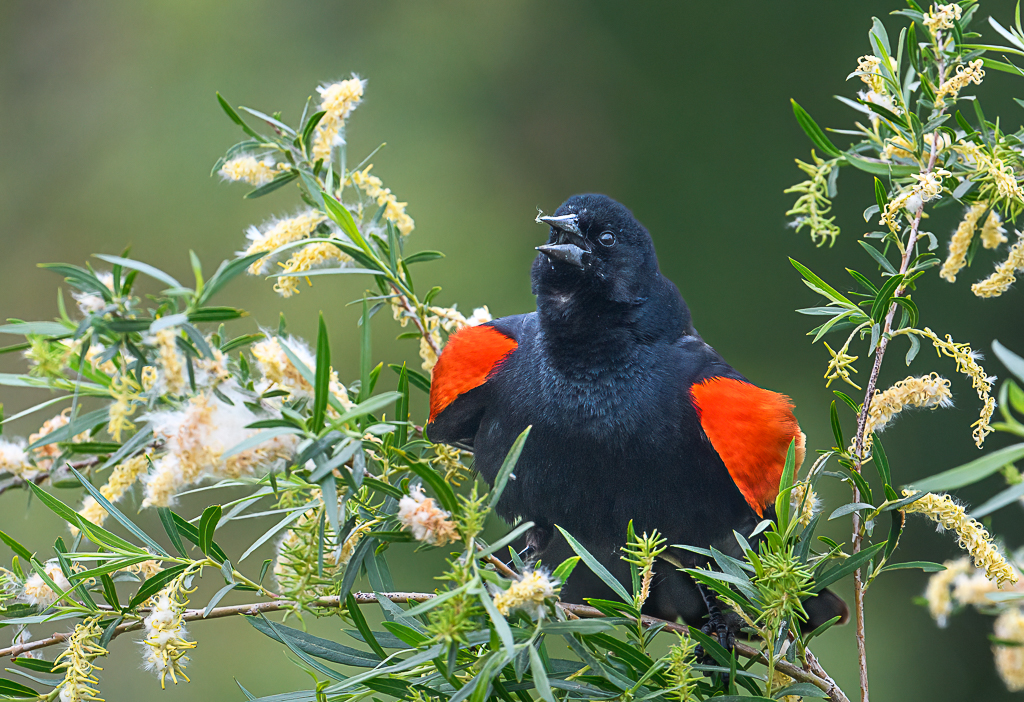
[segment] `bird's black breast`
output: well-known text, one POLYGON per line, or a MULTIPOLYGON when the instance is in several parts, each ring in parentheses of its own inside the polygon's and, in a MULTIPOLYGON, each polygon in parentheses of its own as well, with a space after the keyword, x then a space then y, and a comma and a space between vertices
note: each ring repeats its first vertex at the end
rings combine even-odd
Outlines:
POLYGON ((593 355, 577 365, 552 356, 535 315, 516 317, 518 346, 488 383, 488 401, 474 440, 477 469, 491 482, 515 438, 529 425, 532 431, 497 509, 509 521, 519 518, 549 527, 557 523, 590 547, 610 557, 624 542, 628 520, 634 520, 637 533, 658 528, 671 542, 705 546, 731 540, 731 530, 755 518, 703 433, 687 387, 721 359, 697 337, 649 345, 633 344, 625 354, 608 353, 606 349, 579 349, 578 353, 593 355))

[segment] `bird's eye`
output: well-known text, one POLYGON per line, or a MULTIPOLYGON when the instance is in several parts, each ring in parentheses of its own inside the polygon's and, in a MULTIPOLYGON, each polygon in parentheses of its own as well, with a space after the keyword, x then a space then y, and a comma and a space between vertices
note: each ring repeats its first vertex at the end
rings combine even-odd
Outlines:
POLYGON ((616 241, 615 236, 611 231, 604 231, 598 236, 597 240, 602 246, 606 247, 610 247, 614 246, 616 241))

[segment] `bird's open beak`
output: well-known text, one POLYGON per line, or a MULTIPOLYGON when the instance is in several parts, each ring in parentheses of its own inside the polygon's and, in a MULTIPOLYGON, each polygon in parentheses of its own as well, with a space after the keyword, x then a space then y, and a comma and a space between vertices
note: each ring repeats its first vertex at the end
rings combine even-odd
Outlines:
POLYGON ((555 243, 547 244, 535 248, 551 260, 560 261, 584 269, 583 254, 590 252, 590 248, 582 234, 579 225, 578 215, 574 214, 559 216, 538 216, 535 221, 548 225, 557 230, 558 234, 555 243))

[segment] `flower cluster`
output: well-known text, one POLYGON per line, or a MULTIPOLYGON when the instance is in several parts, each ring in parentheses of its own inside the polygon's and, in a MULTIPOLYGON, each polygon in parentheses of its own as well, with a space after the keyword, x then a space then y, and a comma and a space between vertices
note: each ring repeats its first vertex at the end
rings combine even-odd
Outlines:
POLYGON ((96 658, 107 655, 108 651, 98 643, 104 631, 98 624, 99 617, 94 617, 77 624, 69 640, 68 648, 59 655, 55 661, 54 669, 66 668, 65 677, 59 695, 60 702, 103 701, 98 697, 99 691, 96 687, 99 683, 94 671, 103 670, 93 663, 96 658))
POLYGON ((808 175, 808 179, 785 190, 784 193, 796 193, 800 195, 791 209, 786 212, 786 216, 795 216, 790 225, 798 232, 807 227, 810 231, 812 239, 819 247, 827 242, 831 246, 840 232, 840 228, 834 223, 835 216, 829 217, 832 206, 829 196, 828 180, 836 167, 836 159, 826 161, 822 159, 812 150, 812 163, 805 163, 796 158, 796 163, 799 169, 808 175))
MULTIPOLYGON (((1000 587, 1006 582, 1014 585, 1018 580, 1018 576, 1012 567, 992 542, 986 529, 978 522, 967 515, 966 510, 948 495, 937 495, 928 493, 903 508, 906 513, 920 513, 937 523, 939 529, 952 529, 958 536, 958 544, 973 557, 976 568, 984 569, 986 576, 1000 587)), ((904 490, 903 495, 907 497, 919 494, 918 491, 904 490)))
POLYGON ((352 78, 335 83, 318 86, 317 91, 321 98, 320 109, 324 114, 315 130, 313 144, 313 162, 322 160, 325 164, 330 161, 333 148, 344 143, 342 132, 345 121, 362 101, 366 81, 352 75, 352 78))
POLYGON ((558 581, 552 581, 543 571, 533 570, 523 574, 520 580, 512 582, 508 589, 498 593, 494 597, 494 605, 502 615, 507 616, 514 610, 519 610, 535 620, 543 619, 548 612, 548 601, 557 597, 558 581))
MULTIPOLYGON (((52 589, 38 573, 32 573, 25 580, 22 586, 20 599, 26 603, 37 607, 41 610, 46 609, 55 602, 59 594, 52 589)), ((62 591, 67 591, 71 586, 57 560, 51 560, 44 564, 43 570, 48 578, 62 591)))
POLYGON ((948 97, 955 100, 958 96, 959 91, 971 83, 980 85, 985 75, 983 68, 984 63, 981 58, 970 62, 966 68, 962 65, 957 67, 955 74, 942 84, 936 92, 935 105, 937 109, 945 106, 945 99, 948 97))
MULTIPOLYGON (((953 406, 949 380, 940 377, 936 372, 926 376, 916 377, 910 376, 883 391, 877 391, 871 401, 864 433, 864 445, 866 450, 870 446, 872 433, 883 431, 895 418, 899 413, 908 408, 927 408, 934 409, 953 406)), ((849 450, 854 453, 855 449, 852 445, 849 450)))
MULTIPOLYGON (((302 340, 292 336, 283 339, 271 336, 255 345, 250 349, 259 369, 268 385, 267 389, 276 388, 288 391, 290 399, 313 399, 314 389, 294 364, 282 347, 283 342, 288 348, 310 372, 316 373, 316 358, 302 340)), ((346 410, 353 406, 345 386, 340 382, 337 372, 332 369, 329 382, 329 389, 332 394, 346 410)))
POLYGON ((809 525, 814 516, 820 511, 821 502, 809 482, 799 482, 795 484, 790 493, 790 503, 793 510, 794 517, 798 523, 804 526, 809 525))
POLYGON ((973 239, 978 222, 988 208, 988 204, 984 202, 978 202, 969 207, 950 240, 948 256, 941 269, 939 275, 951 283, 955 282, 957 273, 966 265, 968 250, 973 239))
POLYGON ((353 171, 346 180, 346 184, 352 184, 360 189, 380 207, 384 208, 383 217, 394 225, 403 236, 410 234, 415 225, 414 221, 405 211, 406 203, 397 201, 396 197, 389 188, 384 188, 382 180, 378 177, 369 173, 374 164, 370 164, 362 171, 353 171))
POLYGON ((410 531, 417 540, 437 546, 441 546, 460 539, 455 523, 451 519, 451 514, 436 505, 434 499, 426 497, 421 487, 412 485, 408 494, 400 499, 398 517, 404 527, 410 531))
POLYGON ((972 292, 979 297, 996 297, 1007 291, 1016 281, 1015 272, 1024 270, 1024 232, 1018 232, 1018 241, 1012 246, 1006 259, 996 267, 995 271, 988 277, 972 285, 972 292))
POLYGON ((1019 607, 1014 606, 1007 609, 997 618, 994 624, 994 635, 997 640, 1005 643, 994 645, 993 650, 997 670, 1006 687, 1013 692, 1024 690, 1024 614, 1019 607))
POLYGON ((959 21, 962 15, 962 8, 958 5, 956 3, 943 5, 933 6, 924 15, 923 22, 933 34, 941 30, 952 29, 954 20, 959 21))
POLYGON ((974 570, 966 556, 958 559, 946 561, 943 565, 945 569, 934 574, 929 579, 925 593, 925 597, 930 614, 940 627, 945 627, 954 607, 954 601, 951 595, 954 585, 958 579, 974 570))
POLYGON ((943 179, 951 175, 950 171, 940 168, 930 172, 911 174, 917 183, 910 188, 904 190, 888 202, 878 224, 887 225, 892 232, 897 232, 897 218, 900 212, 905 209, 913 215, 917 215, 921 210, 924 203, 939 197, 943 189, 943 179))
MULTIPOLYGON (((246 234, 251 243, 244 251, 244 255, 273 252, 279 248, 311 236, 327 217, 319 211, 308 209, 292 217, 271 219, 259 226, 250 226, 246 234)), ((270 266, 272 257, 265 256, 250 265, 249 272, 254 275, 266 274, 270 266)))
POLYGON ((188 601, 182 578, 178 577, 152 599, 153 603, 149 614, 143 621, 146 635, 143 641, 143 667, 158 675, 163 689, 168 675, 176 685, 179 677, 190 681, 184 671, 188 658, 187 651, 195 647, 197 643, 186 640, 187 632, 182 618, 188 601))
POLYGON ((980 191, 984 197, 1015 201, 1019 203, 1024 202, 1024 191, 1017 179, 1012 162, 1016 154, 1001 142, 991 151, 985 146, 966 140, 962 140, 953 148, 963 156, 965 164, 975 172, 970 176, 972 180, 983 182, 980 191))
POLYGON ((225 453, 257 432, 246 426, 261 419, 245 402, 247 398, 230 387, 221 392, 201 394, 191 397, 183 409, 158 411, 148 416, 156 436, 162 438, 168 451, 155 461, 153 472, 147 477, 144 506, 169 506, 180 490, 205 478, 235 478, 254 475, 261 470, 269 470, 277 461, 290 457, 297 442, 295 435, 285 435, 271 438, 257 446, 224 457, 225 453))
POLYGON ((250 154, 244 154, 225 161, 218 172, 222 179, 235 182, 242 181, 257 186, 262 186, 274 179, 279 171, 289 169, 288 164, 275 164, 273 157, 268 155, 260 159, 250 154))
POLYGON ((978 362, 982 355, 972 350, 970 344, 954 342, 949 334, 945 340, 939 338, 930 328, 926 327, 922 330, 908 328, 902 329, 894 334, 913 334, 928 338, 936 349, 937 354, 955 359, 957 371, 969 377, 975 390, 983 404, 979 418, 972 426, 972 434, 977 446, 981 448, 987 435, 993 431, 990 424, 995 407, 995 399, 990 395, 995 378, 987 375, 978 362))

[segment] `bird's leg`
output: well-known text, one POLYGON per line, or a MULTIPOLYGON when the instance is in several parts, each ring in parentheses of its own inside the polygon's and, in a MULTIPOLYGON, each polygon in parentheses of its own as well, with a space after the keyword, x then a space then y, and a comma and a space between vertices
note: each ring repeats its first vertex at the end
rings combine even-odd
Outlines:
POLYGON ((697 587, 703 599, 708 612, 708 620, 702 628, 703 633, 715 636, 720 644, 731 654, 734 648, 736 635, 742 627, 742 621, 740 617, 731 612, 723 612, 721 603, 718 596, 701 583, 697 583, 697 587))
MULTIPOLYGON (((526 546, 518 552, 518 559, 525 565, 536 559, 536 557, 544 551, 549 544, 553 534, 553 530, 549 527, 539 526, 535 526, 528 530, 525 536, 526 546)), ((507 566, 511 569, 515 569, 513 563, 508 563, 507 566)))

